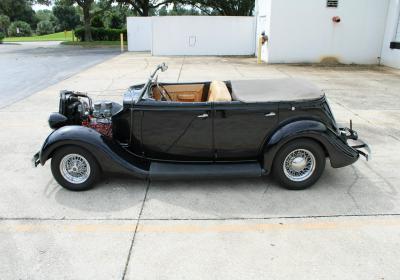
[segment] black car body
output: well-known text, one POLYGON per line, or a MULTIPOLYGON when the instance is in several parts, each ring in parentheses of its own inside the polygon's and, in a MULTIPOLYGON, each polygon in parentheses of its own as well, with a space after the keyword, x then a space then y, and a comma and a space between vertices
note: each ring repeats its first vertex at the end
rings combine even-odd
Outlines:
POLYGON ((57 162, 52 167, 53 174, 59 183, 67 188, 75 190, 88 189, 94 182, 88 174, 87 181, 78 180, 74 184, 74 175, 88 163, 97 178, 99 173, 126 173, 140 178, 161 179, 203 177, 248 177, 266 175, 275 170, 279 181, 288 188, 301 189, 312 185, 322 173, 326 156, 334 168, 344 167, 357 161, 360 154, 368 158, 369 148, 365 143, 359 140, 356 132, 351 128, 338 128, 324 93, 313 86, 302 81, 291 79, 201 82, 197 83, 158 83, 156 74, 157 70, 167 70, 164 64, 158 67, 145 84, 132 86, 125 94, 122 105, 111 102, 92 103, 91 99, 84 94, 65 91, 61 93, 59 112, 51 115, 49 122, 54 129, 34 158, 35 165, 44 164, 50 157, 57 162), (74 162, 74 158, 69 156, 70 162, 64 158, 72 154, 84 158, 74 162), (307 176, 300 176, 308 167, 307 176), (56 154, 67 147, 60 157, 56 154))

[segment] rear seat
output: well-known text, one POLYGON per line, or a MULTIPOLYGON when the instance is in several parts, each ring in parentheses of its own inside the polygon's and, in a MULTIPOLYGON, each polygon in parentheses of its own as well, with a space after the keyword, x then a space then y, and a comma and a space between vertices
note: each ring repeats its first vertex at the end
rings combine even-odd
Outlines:
POLYGON ((221 81, 212 81, 210 85, 208 98, 208 102, 228 102, 232 101, 232 98, 230 93, 225 83, 221 81))

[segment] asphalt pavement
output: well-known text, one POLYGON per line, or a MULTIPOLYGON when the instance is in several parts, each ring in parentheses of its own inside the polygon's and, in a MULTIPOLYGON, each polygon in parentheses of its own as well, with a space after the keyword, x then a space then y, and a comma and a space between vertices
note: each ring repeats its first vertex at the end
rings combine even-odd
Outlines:
POLYGON ((121 53, 118 48, 85 48, 74 46, 65 46, 60 44, 60 42, 24 42, 22 43, 10 43, 0 44, 0 108, 4 107, 24 98, 34 93, 58 82, 100 62, 101 62, 121 53))

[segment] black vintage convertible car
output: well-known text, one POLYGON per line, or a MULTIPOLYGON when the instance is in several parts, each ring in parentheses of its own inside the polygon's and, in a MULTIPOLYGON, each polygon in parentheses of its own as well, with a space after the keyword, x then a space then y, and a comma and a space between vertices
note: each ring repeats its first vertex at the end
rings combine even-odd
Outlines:
POLYGON ((358 139, 358 134, 351 128, 341 128, 337 126, 326 98, 322 91, 303 81, 293 79, 220 81, 188 83, 159 83, 157 73, 168 68, 162 63, 152 74, 146 83, 130 87, 124 96, 122 105, 109 101, 92 102, 91 98, 85 94, 71 91, 61 91, 59 111, 50 115, 49 124, 54 130, 46 139, 41 149, 33 158, 34 165, 43 164, 51 157, 51 169, 54 177, 60 185, 74 191, 90 189, 102 173, 122 173, 150 179, 238 177, 252 177, 272 174, 279 183, 287 188, 297 190, 306 188, 314 184, 322 175, 328 156, 332 167, 337 168, 352 164, 362 155, 368 159, 370 153, 368 145, 358 139))

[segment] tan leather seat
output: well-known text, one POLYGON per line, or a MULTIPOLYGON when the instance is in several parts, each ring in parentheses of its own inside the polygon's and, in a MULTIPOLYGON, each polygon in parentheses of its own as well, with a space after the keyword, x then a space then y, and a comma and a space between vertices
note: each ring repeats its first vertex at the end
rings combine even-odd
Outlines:
POLYGON ((232 98, 230 93, 225 83, 221 81, 212 81, 210 85, 208 99, 209 102, 228 102, 232 101, 232 98))

